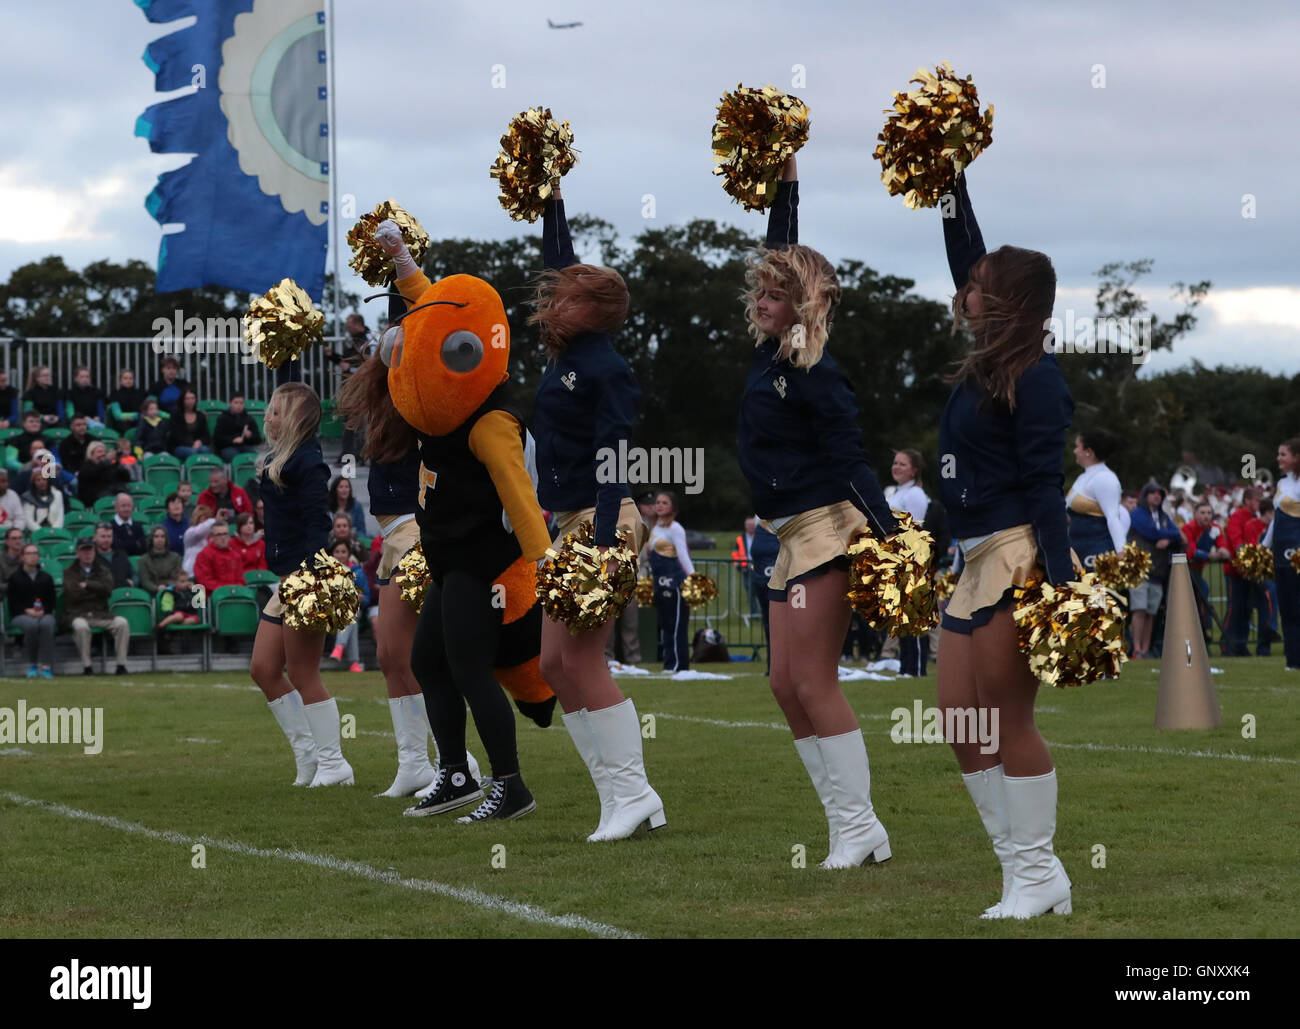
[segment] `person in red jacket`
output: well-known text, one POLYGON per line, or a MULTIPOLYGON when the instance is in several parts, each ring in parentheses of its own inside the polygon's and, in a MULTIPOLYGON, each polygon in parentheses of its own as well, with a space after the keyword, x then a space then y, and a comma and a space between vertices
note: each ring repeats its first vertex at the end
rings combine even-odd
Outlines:
POLYGON ((231 547, 242 555, 244 571, 253 570, 267 570, 264 535, 256 529, 253 513, 246 512, 238 515, 235 524, 235 534, 231 540, 231 547))
POLYGON ((209 595, 222 586, 243 585, 244 557, 238 549, 231 546, 229 525, 218 523, 212 527, 208 543, 196 558, 194 569, 194 579, 203 586, 209 595))
MULTIPOLYGON (((1258 608, 1262 628, 1257 653, 1262 656, 1269 654, 1269 647, 1264 641, 1267 637, 1267 595, 1259 585, 1244 579, 1229 560, 1225 565, 1229 594, 1225 625, 1225 634, 1222 646, 1224 656, 1248 656, 1247 640, 1251 608, 1258 608)), ((1261 497, 1260 489, 1248 486, 1243 492, 1242 503, 1228 518, 1225 531, 1226 549, 1234 556, 1242 545, 1258 542, 1262 523, 1257 519, 1261 497)))
POLYGON ((1193 518, 1180 527, 1186 543, 1186 552, 1192 580, 1197 596, 1197 604, 1203 629, 1208 633, 1210 627, 1209 588, 1203 574, 1203 568, 1207 562, 1228 561, 1231 556, 1225 545, 1226 539, 1222 529, 1214 522, 1212 506, 1206 500, 1195 505, 1193 518))
POLYGON ((208 488, 201 493, 197 502, 208 506, 215 512, 225 509, 234 513, 230 516, 253 512, 253 505, 246 491, 230 481, 224 469, 214 469, 211 473, 208 488))

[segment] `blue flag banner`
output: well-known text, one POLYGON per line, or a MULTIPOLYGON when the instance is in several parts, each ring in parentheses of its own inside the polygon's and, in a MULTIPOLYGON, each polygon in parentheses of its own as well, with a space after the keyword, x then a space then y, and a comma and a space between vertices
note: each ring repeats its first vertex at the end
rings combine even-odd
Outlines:
POLYGON ((147 138, 154 153, 197 153, 190 163, 162 175, 144 205, 159 223, 184 223, 184 231, 164 235, 160 248, 156 292, 212 285, 260 294, 285 277, 293 278, 319 304, 322 298, 328 237, 329 137, 324 0, 134 0, 151 22, 162 23, 194 15, 198 23, 152 41, 143 56, 161 92, 194 86, 195 92, 150 106, 137 121, 135 134, 147 138))

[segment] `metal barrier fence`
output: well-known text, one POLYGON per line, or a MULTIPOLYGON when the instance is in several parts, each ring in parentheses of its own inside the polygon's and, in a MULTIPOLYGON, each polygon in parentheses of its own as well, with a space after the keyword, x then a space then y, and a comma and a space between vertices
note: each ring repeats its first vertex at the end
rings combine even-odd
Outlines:
MULTIPOLYGON (((120 372, 129 369, 135 373, 136 387, 144 389, 161 377, 160 363, 169 353, 181 363, 180 377, 194 386, 200 400, 226 400, 237 389, 250 399, 267 400, 275 387, 275 373, 243 351, 238 337, 219 330, 182 346, 181 353, 153 337, 26 338, 19 346, 12 338, 0 338, 0 358, 10 374, 10 385, 23 394, 30 369, 49 365, 55 387, 66 390, 72 386, 75 368, 84 364, 90 368, 92 382, 108 396, 117 388, 120 372)), ((303 381, 312 386, 323 400, 335 396, 340 380, 337 366, 325 360, 325 354, 338 349, 337 343, 351 343, 348 337, 326 337, 323 346, 312 347, 304 354, 302 363, 303 381)))
MULTIPOLYGON (((698 571, 708 575, 718 584, 719 596, 702 607, 692 610, 690 618, 690 638, 701 628, 715 628, 722 634, 731 653, 751 651, 755 657, 761 656, 766 646, 757 601, 753 601, 752 614, 747 570, 742 570, 736 562, 727 558, 695 558, 693 563, 698 571)), ((1211 626, 1211 655, 1216 655, 1223 640, 1228 598, 1227 581, 1222 561, 1206 564, 1201 572, 1208 586, 1210 606, 1214 613, 1211 626)), ((1258 638, 1258 626, 1248 629, 1247 642, 1253 654, 1258 638)))

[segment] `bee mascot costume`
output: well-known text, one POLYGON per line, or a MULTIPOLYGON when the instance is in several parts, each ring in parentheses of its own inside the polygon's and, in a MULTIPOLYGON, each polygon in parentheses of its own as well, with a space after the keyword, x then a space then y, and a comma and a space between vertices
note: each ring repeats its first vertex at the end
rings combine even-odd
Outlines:
POLYGON ((385 220, 376 228, 375 240, 396 261, 397 287, 410 306, 381 337, 380 357, 388 367, 389 393, 398 412, 418 433, 420 460, 416 519, 431 581, 418 623, 411 659, 441 756, 466 755, 466 703, 492 765, 492 785, 485 800, 464 759, 442 765, 431 792, 409 814, 434 815, 483 801, 463 822, 516 818, 537 806, 520 775, 513 713, 501 687, 510 692, 523 713, 548 726, 556 698, 539 673, 541 609, 536 597, 536 570, 551 542, 525 459, 526 434, 521 417, 508 402, 509 330, 503 302, 487 281, 459 273, 432 283, 413 261, 396 224, 385 220))

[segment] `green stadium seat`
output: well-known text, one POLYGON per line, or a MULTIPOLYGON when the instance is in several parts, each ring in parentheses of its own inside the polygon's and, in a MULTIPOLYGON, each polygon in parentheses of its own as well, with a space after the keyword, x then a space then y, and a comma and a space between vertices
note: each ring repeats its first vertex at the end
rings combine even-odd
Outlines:
POLYGON ((247 488, 248 483, 256 481, 258 477, 257 467, 258 455, 247 453, 235 455, 231 463, 231 477, 233 482, 242 488, 247 488))
MULTIPOLYGON (((111 614, 125 617, 130 627, 130 635, 132 639, 148 638, 152 640, 151 670, 157 670, 157 639, 154 629, 153 601, 149 593, 142 589, 131 587, 115 588, 109 598, 109 610, 111 614)), ((138 559, 132 558, 133 564, 138 559)))
POLYGON ((97 517, 97 520, 111 520, 114 515, 115 502, 116 498, 112 493, 94 502, 93 509, 94 513, 97 517))
POLYGON ((175 456, 168 454, 155 454, 144 457, 142 464, 144 481, 154 487, 160 497, 164 497, 175 491, 182 477, 182 464, 175 456))
POLYGON ((261 611, 257 604, 255 591, 247 586, 223 586, 214 591, 208 598, 215 635, 223 637, 254 637, 257 631, 261 611))
MULTIPOLYGON (((167 634, 177 633, 181 634, 192 633, 198 633, 202 646, 202 667, 205 672, 211 669, 211 653, 210 649, 211 635, 211 625, 202 614, 199 622, 190 624, 172 624, 165 627, 162 631, 167 634)), ((154 596, 155 625, 165 617, 161 604, 165 591, 161 591, 154 596)))
POLYGON ((134 498, 136 498, 137 506, 141 504, 141 498, 159 498, 158 490, 156 486, 146 481, 134 481, 126 484, 125 491, 134 498))
POLYGON ((71 434, 70 429, 62 427, 43 427, 40 431, 40 436, 48 442, 46 443, 60 441, 71 434))
POLYGON ((192 484, 195 498, 208 488, 209 480, 213 468, 223 469, 225 465, 223 460, 217 455, 204 453, 199 453, 186 458, 184 464, 185 478, 192 484))

